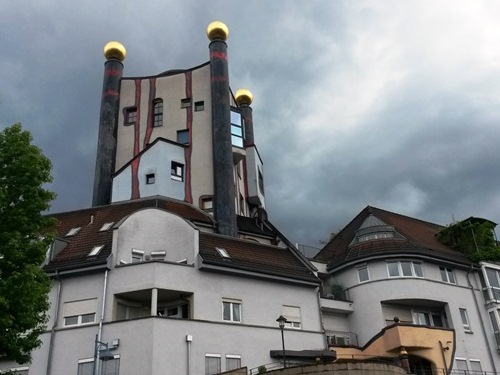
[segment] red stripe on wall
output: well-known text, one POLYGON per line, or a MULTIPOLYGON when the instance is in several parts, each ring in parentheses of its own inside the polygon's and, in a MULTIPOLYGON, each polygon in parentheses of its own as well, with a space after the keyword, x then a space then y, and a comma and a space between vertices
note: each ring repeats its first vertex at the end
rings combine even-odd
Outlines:
POLYGON ((136 199, 140 197, 139 180, 138 176, 139 162, 139 158, 135 158, 139 154, 140 150, 140 109, 141 87, 141 80, 136 78, 135 83, 135 105, 137 109, 136 123, 134 125, 134 135, 133 160, 131 165, 132 173, 132 188, 131 199, 136 199))
POLYGON ((149 91, 148 114, 148 119, 146 132, 143 144, 143 150, 147 145, 150 141, 151 136, 153 129, 153 120, 154 116, 153 109, 153 101, 156 97, 156 78, 150 78, 149 81, 149 91))
MULTIPOLYGON (((185 170, 185 196, 184 200, 189 203, 193 203, 193 200, 191 186, 191 165, 192 143, 192 132, 193 110, 193 105, 186 107, 186 127, 189 133, 189 145, 184 149, 186 163, 185 170)), ((185 72, 185 84, 186 98, 192 98, 192 72, 185 72)))

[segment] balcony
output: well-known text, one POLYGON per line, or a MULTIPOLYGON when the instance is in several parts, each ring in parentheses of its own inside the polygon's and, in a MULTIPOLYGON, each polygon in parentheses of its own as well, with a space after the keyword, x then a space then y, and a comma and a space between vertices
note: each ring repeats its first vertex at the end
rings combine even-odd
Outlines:
POLYGON ((351 332, 337 331, 330 331, 326 331, 327 337, 328 347, 333 347, 358 346, 358 339, 357 334, 351 332))
POLYGON ((321 296, 320 301, 322 311, 329 312, 344 314, 351 314, 354 310, 352 301, 340 300, 335 298, 331 295, 324 295, 326 296, 321 296))

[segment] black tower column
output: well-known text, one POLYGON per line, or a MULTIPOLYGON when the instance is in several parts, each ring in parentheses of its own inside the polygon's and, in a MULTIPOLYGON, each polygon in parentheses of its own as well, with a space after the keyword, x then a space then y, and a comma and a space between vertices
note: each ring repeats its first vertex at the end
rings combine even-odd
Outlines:
POLYGON ((246 147, 255 145, 254 144, 253 119, 253 115, 251 106, 253 99, 253 95, 249 90, 245 89, 238 89, 235 95, 235 99, 239 107, 244 120, 245 139, 244 146, 246 147))
POLYGON ((236 218, 235 195, 231 135, 230 112, 230 98, 226 40, 228 35, 228 28, 222 22, 213 22, 208 26, 207 34, 211 42, 209 46, 210 54, 211 87, 212 105, 213 162, 214 188, 214 216, 217 222, 217 229, 218 233, 230 236, 237 237, 238 233, 236 218))
POLYGON ((117 143, 116 139, 119 104, 120 85, 123 71, 123 66, 122 62, 125 58, 126 52, 125 48, 119 42, 109 42, 104 48, 104 53, 107 60, 105 64, 102 96, 101 103, 98 142, 95 172, 92 206, 96 206, 105 205, 111 203, 112 183, 112 174, 114 173, 117 143))

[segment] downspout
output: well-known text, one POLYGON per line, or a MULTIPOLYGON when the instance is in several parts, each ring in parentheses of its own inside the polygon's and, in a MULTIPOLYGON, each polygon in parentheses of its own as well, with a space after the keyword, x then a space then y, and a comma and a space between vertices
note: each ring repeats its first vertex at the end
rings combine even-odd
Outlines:
POLYGON ((59 313, 60 298, 62 286, 62 283, 59 277, 57 269, 56 271, 56 278, 58 282, 57 295, 56 300, 54 320, 54 323, 51 330, 48 356, 48 360, 46 370, 47 375, 50 375, 51 371, 52 361, 54 342, 55 331, 57 326, 59 313))
MULTIPOLYGON (((107 289, 108 269, 105 270, 103 289, 102 303, 101 316, 100 318, 98 331, 97 340, 99 343, 101 340, 102 328, 105 310, 106 294, 107 289)), ((99 363, 99 355, 98 355, 96 360, 94 363, 94 370, 95 368, 94 374, 99 375, 99 370, 100 370, 98 365, 99 363)))
POLYGON ((473 269, 472 264, 470 269, 467 273, 467 280, 472 293, 477 311, 478 314, 481 322, 481 329, 484 337, 487 344, 488 351, 488 355, 490 359, 493 369, 493 373, 497 372, 493 355, 492 355, 486 330, 485 331, 485 326, 484 322, 476 295, 475 296, 474 288, 470 280, 470 276, 473 269))
POLYGON ((328 344, 327 333, 324 326, 323 315, 323 313, 321 307, 321 290, 323 283, 323 281, 320 287, 318 287, 317 294, 317 300, 319 311, 319 317, 321 329, 322 330, 324 334, 324 338, 325 346, 326 350, 329 350, 328 344))

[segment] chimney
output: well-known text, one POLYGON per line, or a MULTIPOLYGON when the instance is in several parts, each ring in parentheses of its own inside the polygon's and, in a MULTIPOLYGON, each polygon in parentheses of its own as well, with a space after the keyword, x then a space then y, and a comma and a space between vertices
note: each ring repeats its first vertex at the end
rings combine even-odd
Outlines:
POLYGON ((226 40, 228 36, 228 27, 221 22, 211 22, 207 29, 207 35, 210 41, 209 47, 210 55, 212 118, 213 152, 214 198, 214 214, 217 224, 217 232, 221 234, 236 237, 238 233, 236 219, 235 194, 233 170, 233 161, 231 135, 230 110, 230 98, 226 40))
POLYGON ((119 103, 120 87, 123 70, 123 66, 122 62, 127 54, 123 44, 113 41, 106 44, 104 48, 104 54, 106 58, 104 73, 103 87, 101 103, 98 142, 95 173, 92 206, 105 205, 111 203, 112 183, 112 174, 114 173, 116 152, 116 138, 119 103))

